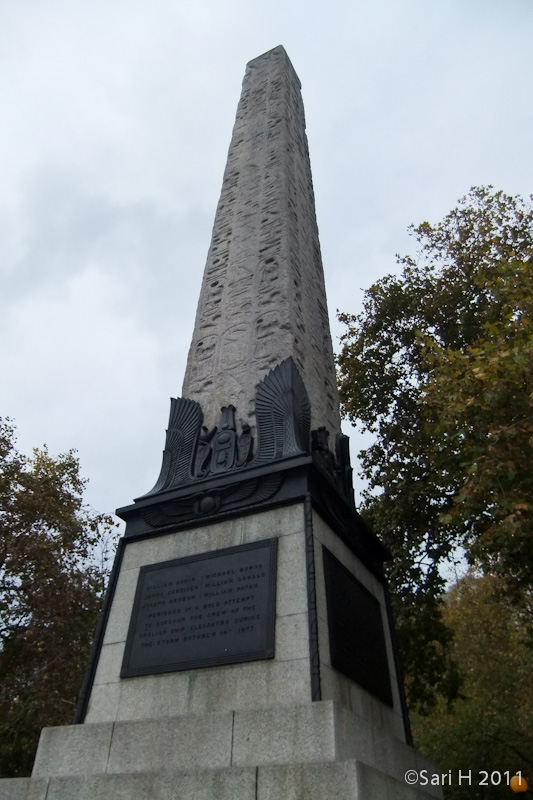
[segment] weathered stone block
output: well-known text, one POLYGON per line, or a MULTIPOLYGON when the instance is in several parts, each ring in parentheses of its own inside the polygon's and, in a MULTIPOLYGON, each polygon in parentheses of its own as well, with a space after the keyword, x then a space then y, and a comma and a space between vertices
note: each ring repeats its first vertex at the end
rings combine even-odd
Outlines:
POLYGON ((198 714, 212 712, 266 706, 268 702, 268 674, 271 665, 271 661, 259 661, 254 663, 238 664, 192 671, 190 675, 188 708, 189 712, 198 714))
POLYGON ((4 779, 0 780, 0 800, 45 800, 47 791, 48 783, 47 779, 14 778, 16 779, 4 779))
POLYGON ((259 767, 258 772, 257 800, 333 800, 360 800, 387 800, 385 795, 361 795, 358 790, 359 786, 356 761, 341 763, 323 763, 293 764, 285 766, 267 767, 259 767))
POLYGON ((280 537, 303 532, 304 528, 304 519, 303 504, 299 503, 293 505, 248 516, 242 518, 243 528, 243 542, 257 541, 273 537, 280 537))
POLYGON ((340 760, 347 759, 357 759, 369 764, 375 764, 378 758, 378 753, 374 737, 376 730, 362 720, 356 717, 352 712, 345 708, 333 705, 335 748, 336 758, 340 760))
POLYGON ((135 595, 139 571, 138 569, 121 569, 118 579, 115 591, 111 610, 107 623, 103 641, 104 645, 120 642, 124 642, 126 639, 131 612, 135 595))
POLYGON ((90 723, 109 722, 113 722, 117 717, 121 695, 121 687, 120 683, 109 683, 94 685, 91 693, 90 700, 85 722, 90 723))
MULTIPOLYGON (((349 706, 356 716, 367 721, 371 725, 377 728, 381 728, 386 727, 384 716, 384 712, 394 713, 391 709, 386 706, 379 700, 370 693, 343 676, 340 676, 349 687, 349 706)), ((403 727, 402 734, 401 738, 403 738, 403 727)))
POLYGON ((84 775, 94 773, 102 773, 106 771, 109 751, 113 729, 113 723, 103 723, 101 724, 87 724, 43 729, 38 748, 33 770, 32 777, 38 777, 70 775, 84 775))
POLYGON ((411 769, 416 769, 416 755, 414 749, 403 742, 399 741, 391 736, 384 736, 380 730, 374 729, 373 734, 374 738, 375 762, 371 763, 371 766, 375 766, 390 776, 403 783, 406 770, 411 769))
POLYGON ((122 558, 121 571, 130 570, 137 570, 145 564, 156 563, 160 560, 160 554, 164 544, 163 540, 167 537, 162 536, 143 540, 127 542, 124 553, 122 558))
POLYGON ((127 543, 122 563, 121 570, 128 570, 137 569, 144 565, 180 558, 217 549, 239 545, 243 542, 243 535, 244 521, 242 517, 210 524, 207 524, 186 530, 162 535, 140 541, 132 541, 127 543))
POLYGON ((394 779, 379 770, 364 764, 357 764, 358 790, 360 798, 382 798, 385 800, 416 800, 419 796, 415 788, 408 786, 402 778, 401 782, 394 779))
POLYGON ((229 766, 231 761, 232 715, 232 714, 191 715, 164 719, 115 723, 109 756, 108 772, 133 772, 164 771, 195 767, 212 768, 229 766))
POLYGON ((357 760, 348 760, 339 762, 325 763, 293 764, 282 766, 260 766, 258 770, 257 800, 329 800, 333 798, 337 800, 421 800, 428 796, 406 784, 404 780, 397 780, 357 760))
POLYGON ((309 658, 305 658, 272 663, 268 674, 269 680, 267 694, 267 705, 273 707, 287 705, 299 705, 309 702, 311 695, 309 658))
POLYGON ((307 613, 300 613, 277 618, 276 627, 275 650, 277 661, 286 661, 294 659, 309 658, 309 638, 308 617, 307 613))
POLYGON ((234 726, 233 755, 233 763, 240 766, 333 760, 335 756, 335 742, 333 708, 331 703, 316 703, 304 706, 236 712, 234 726))
POLYGON ((177 800, 246 800, 256 800, 256 778, 255 769, 230 768, 232 769, 186 770, 173 773, 159 773, 115 774, 76 778, 60 778, 51 780, 47 800, 177 800))
POLYGON ((112 683, 117 683, 120 679, 120 673, 124 651, 124 642, 120 642, 106 645, 102 647, 94 681, 94 685, 112 683))
POLYGON ((128 678, 121 681, 120 688, 120 698, 116 717, 117 721, 147 719, 151 718, 175 716, 186 713, 188 705, 189 674, 182 672, 169 673, 128 678))
POLYGON ((278 550, 277 612, 278 616, 290 615, 307 612, 307 584, 304 535, 296 533, 279 539, 278 550))

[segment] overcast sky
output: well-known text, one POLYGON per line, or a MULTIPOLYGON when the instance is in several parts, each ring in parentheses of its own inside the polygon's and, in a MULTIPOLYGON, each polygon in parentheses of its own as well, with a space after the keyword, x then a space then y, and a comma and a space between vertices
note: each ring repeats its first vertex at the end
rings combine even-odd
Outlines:
POLYGON ((335 309, 355 312, 361 307, 362 290, 395 268, 395 253, 415 252, 407 225, 442 218, 473 185, 489 184, 523 197, 533 193, 532 0, 263 0, 0 0, 0 416, 12 416, 19 428, 19 447, 26 452, 46 442, 54 454, 76 447, 89 487, 86 497, 98 511, 111 511, 150 489, 158 476, 171 396, 179 395, 214 214, 246 62, 283 43, 302 83, 334 346, 339 347, 335 309))

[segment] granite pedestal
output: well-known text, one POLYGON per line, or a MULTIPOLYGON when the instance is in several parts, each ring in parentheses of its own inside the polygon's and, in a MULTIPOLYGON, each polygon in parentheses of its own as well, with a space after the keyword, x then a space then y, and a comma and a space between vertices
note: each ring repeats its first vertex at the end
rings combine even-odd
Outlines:
POLYGON ((122 547, 122 557, 83 724, 43 730, 32 779, 0 782, 0 797, 29 800, 93 800, 97 798, 169 800, 204 800, 232 798, 243 800, 324 800, 328 798, 409 798, 417 794, 403 782, 406 769, 432 768, 407 744, 383 585, 340 539, 316 511, 312 511, 310 532, 304 502, 127 543, 122 547), (273 538, 278 540, 274 658, 215 667, 122 678, 120 673, 140 568, 146 565, 273 538), (377 599, 382 615, 393 704, 386 704, 331 666, 323 548, 327 549, 377 599), (310 619, 309 538, 311 534, 314 558, 317 635, 314 645, 319 654, 320 700, 312 700, 312 656, 310 619))

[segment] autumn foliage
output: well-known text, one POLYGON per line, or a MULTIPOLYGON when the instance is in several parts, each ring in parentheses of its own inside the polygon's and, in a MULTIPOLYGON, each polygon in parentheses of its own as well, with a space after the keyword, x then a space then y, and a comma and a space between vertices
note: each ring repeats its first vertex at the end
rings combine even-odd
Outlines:
POLYGON ((73 451, 53 458, 46 449, 36 450, 30 459, 16 451, 13 426, 8 421, 0 420, 0 777, 29 775, 41 727, 71 723, 100 607, 107 569, 108 552, 112 545, 114 526, 110 517, 95 514, 82 503, 84 483, 79 474, 79 465, 73 451))
POLYGON ((413 730, 418 743, 445 771, 451 773, 451 782, 444 788, 447 800, 471 800, 476 797, 491 800, 514 797, 508 786, 510 776, 519 773, 530 782, 533 775, 533 663, 529 638, 523 627, 518 609, 497 599, 498 577, 471 572, 457 583, 447 595, 443 610, 444 620, 453 632, 453 656, 463 677, 460 694, 451 708, 441 697, 429 716, 413 717, 413 730), (457 780, 458 773, 473 775, 472 785, 457 780))
POLYGON ((452 632, 442 615, 446 573, 443 567, 461 558, 497 580, 491 585, 502 601, 513 605, 523 626, 530 627, 533 580, 533 294, 533 211, 528 203, 490 188, 474 188, 438 225, 426 223, 412 229, 418 248, 418 254, 397 259, 402 272, 383 278, 367 290, 361 315, 340 315, 347 327, 338 361, 343 412, 355 423, 374 434, 374 443, 361 454, 362 472, 368 485, 362 510, 394 554, 389 571, 410 707, 426 713, 441 695, 451 701, 460 688, 460 676, 451 648, 452 632))

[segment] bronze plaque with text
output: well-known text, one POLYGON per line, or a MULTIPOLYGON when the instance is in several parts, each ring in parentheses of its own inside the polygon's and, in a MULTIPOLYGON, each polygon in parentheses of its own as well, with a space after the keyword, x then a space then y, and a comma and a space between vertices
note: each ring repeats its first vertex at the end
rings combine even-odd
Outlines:
POLYGON ((274 657, 277 538, 141 567, 120 677, 126 677, 269 658, 274 657))
POLYGON ((331 665, 388 705, 393 706, 392 692, 381 606, 377 598, 355 578, 353 574, 328 550, 323 546, 323 560, 325 577, 331 665))

